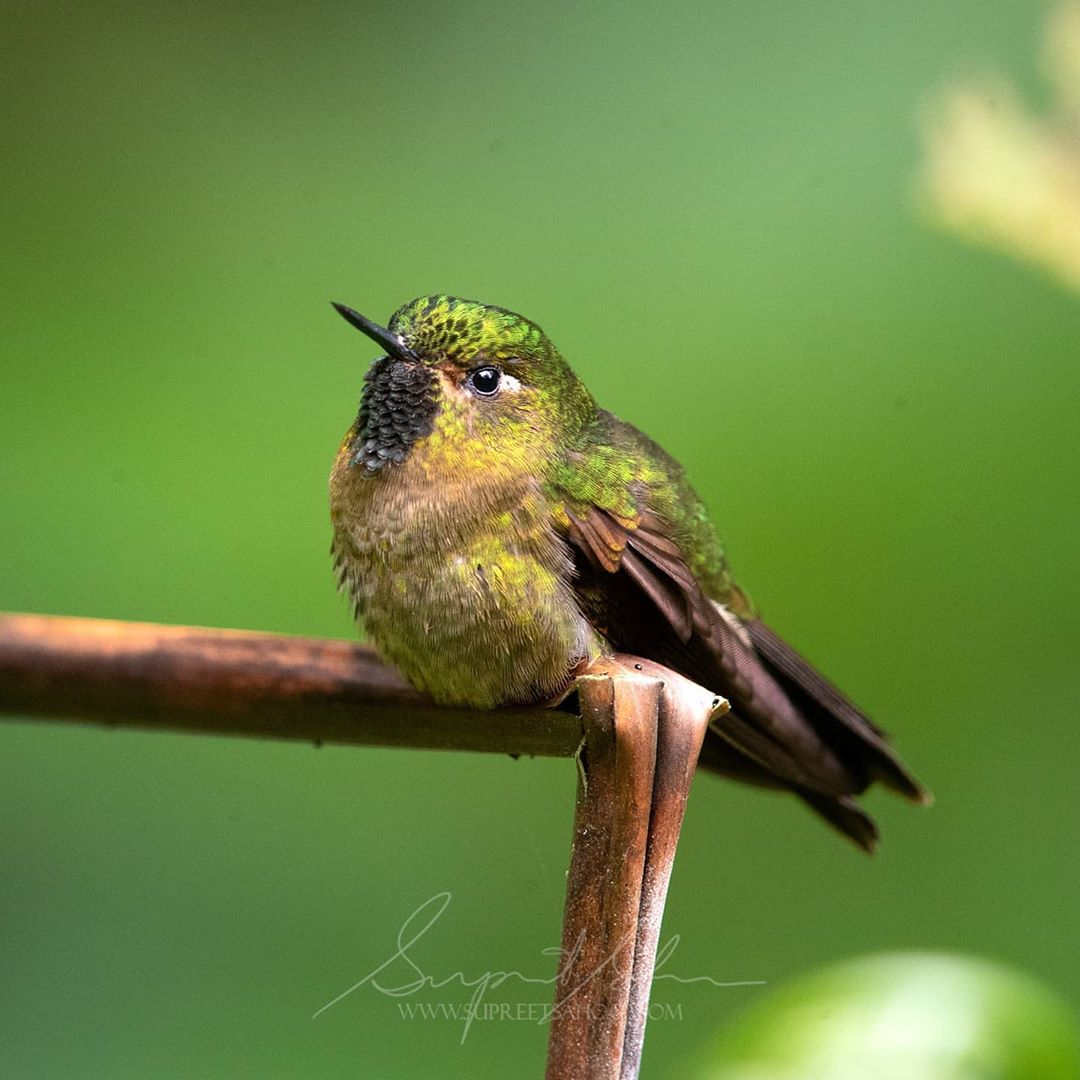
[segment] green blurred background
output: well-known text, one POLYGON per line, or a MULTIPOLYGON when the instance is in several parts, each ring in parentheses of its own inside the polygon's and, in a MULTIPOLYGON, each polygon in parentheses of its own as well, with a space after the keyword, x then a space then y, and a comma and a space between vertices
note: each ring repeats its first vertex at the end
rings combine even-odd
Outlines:
MULTIPOLYGON (((0 197, 0 608, 345 636, 355 633, 329 573, 325 476, 374 351, 327 306, 338 298, 379 319, 416 294, 442 290, 518 309, 543 324, 604 405, 641 426, 683 460, 719 523, 742 581, 769 617, 886 726, 939 801, 927 812, 872 794, 886 839, 872 861, 831 835, 794 801, 702 777, 691 802, 664 931, 682 939, 668 972, 773 983, 831 959, 876 949, 939 948, 971 951, 1019 965, 1079 1003, 1080 803, 1077 402, 1080 299, 1007 259, 974 251, 920 221, 914 194, 920 109, 952 75, 998 67, 1039 100, 1035 48, 1046 6, 1026 0, 623 5, 110 3, 4 4, 0 197)), ((448 890, 453 903, 413 954, 433 977, 507 969, 549 978, 559 931, 575 777, 570 762, 338 749, 4 723, 0 729, 0 1042, 10 1075, 24 1077, 498 1077, 540 1074, 547 1028, 525 1021, 458 1022, 402 1018, 396 1001, 364 988, 313 1021, 311 1013, 391 954, 398 927, 424 900, 448 890)), ((680 1008, 650 1026, 645 1075, 666 1076, 762 988, 658 983, 655 999, 680 1008)), ((551 988, 504 985, 487 1002, 547 1002, 551 988)), ((405 1001, 462 1003, 470 992, 450 986, 405 1001)))

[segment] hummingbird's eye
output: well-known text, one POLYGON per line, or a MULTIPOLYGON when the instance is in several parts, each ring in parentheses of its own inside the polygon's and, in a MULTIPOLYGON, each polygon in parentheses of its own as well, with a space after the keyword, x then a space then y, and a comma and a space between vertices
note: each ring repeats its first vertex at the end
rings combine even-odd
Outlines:
POLYGON ((467 382, 473 392, 482 397, 491 397, 498 392, 502 379, 502 372, 497 366, 486 365, 476 369, 470 373, 467 382))

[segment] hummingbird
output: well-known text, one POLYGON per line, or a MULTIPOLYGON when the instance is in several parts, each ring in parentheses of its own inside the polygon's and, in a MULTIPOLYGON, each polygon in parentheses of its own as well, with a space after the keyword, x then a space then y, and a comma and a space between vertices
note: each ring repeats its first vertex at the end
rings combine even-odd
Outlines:
POLYGON ((711 723, 700 763, 721 774, 765 787, 788 789, 857 845, 871 852, 878 838, 876 824, 856 800, 874 780, 915 802, 930 801, 877 726, 767 625, 732 576, 718 534, 679 463, 641 431, 602 409, 537 323, 503 308, 445 295, 430 295, 403 304, 383 327, 341 303, 335 310, 383 350, 364 376, 358 415, 339 446, 329 482, 335 572, 369 638, 412 683, 439 703, 477 708, 559 702, 593 659, 616 650, 657 661, 729 700, 731 709, 711 723))

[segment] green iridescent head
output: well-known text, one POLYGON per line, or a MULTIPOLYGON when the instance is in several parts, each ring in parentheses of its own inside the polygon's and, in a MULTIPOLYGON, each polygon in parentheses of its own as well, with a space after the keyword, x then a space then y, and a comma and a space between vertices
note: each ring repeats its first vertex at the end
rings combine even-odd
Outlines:
POLYGON ((503 308, 443 295, 421 297, 398 308, 385 329, 341 304, 334 305, 344 318, 384 348, 387 355, 376 361, 366 375, 357 426, 354 461, 374 473, 387 464, 402 464, 416 442, 438 430, 444 440, 457 439, 459 452, 466 450, 468 442, 479 441, 490 451, 492 443, 520 457, 521 450, 542 451, 546 442, 576 433, 596 415, 594 401, 537 324, 503 308))
POLYGON ((449 362, 469 368, 483 362, 509 362, 519 365, 529 360, 539 361, 551 358, 556 352, 540 327, 526 318, 498 307, 448 296, 429 296, 416 299, 402 306, 390 317, 389 330, 399 336, 428 363, 449 362))

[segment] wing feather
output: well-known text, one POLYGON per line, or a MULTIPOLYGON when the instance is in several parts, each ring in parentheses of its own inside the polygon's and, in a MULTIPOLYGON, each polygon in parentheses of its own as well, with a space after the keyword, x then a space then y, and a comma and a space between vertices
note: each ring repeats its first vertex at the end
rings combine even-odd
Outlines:
POLYGON ((633 519, 621 518, 597 506, 570 503, 566 508, 568 537, 579 554, 575 587, 584 612, 617 649, 654 658, 730 699, 734 708, 715 722, 702 760, 725 772, 760 784, 788 786, 821 815, 865 849, 871 849, 877 836, 873 823, 852 799, 874 778, 913 798, 924 798, 923 791, 907 773, 876 726, 822 676, 757 618, 737 618, 705 594, 663 518, 646 508, 633 519))

